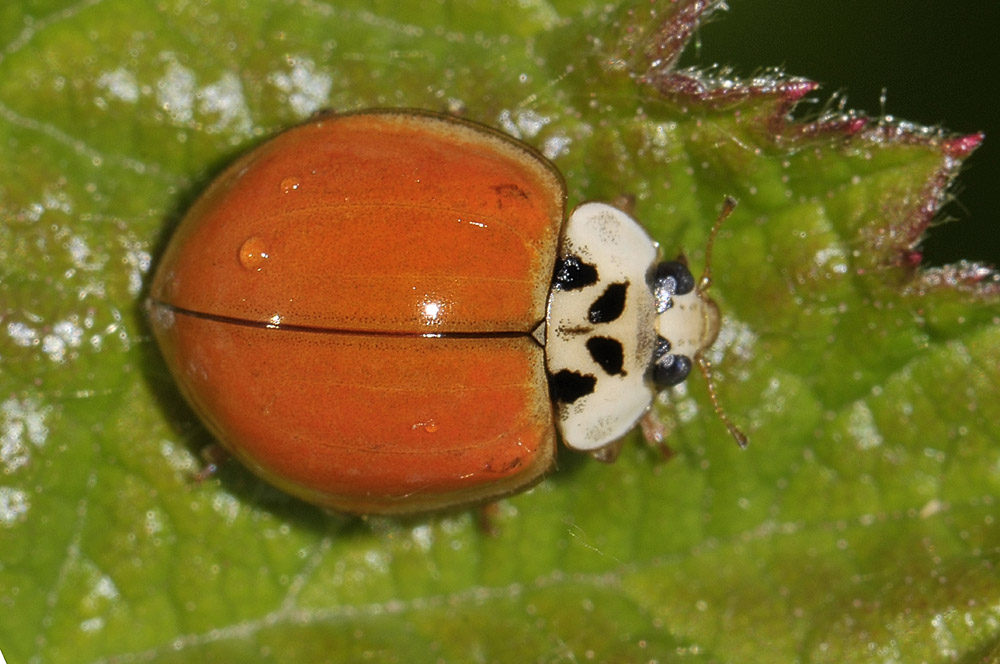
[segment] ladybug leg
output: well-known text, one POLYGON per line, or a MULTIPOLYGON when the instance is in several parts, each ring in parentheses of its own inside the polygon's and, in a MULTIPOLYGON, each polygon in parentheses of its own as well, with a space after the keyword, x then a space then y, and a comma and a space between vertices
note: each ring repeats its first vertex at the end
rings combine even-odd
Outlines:
POLYGON ((207 445, 200 450, 200 455, 204 464, 200 470, 193 477, 195 483, 201 483, 210 479, 215 475, 222 464, 229 460, 230 455, 222 446, 214 442, 207 445))
POLYGON ((649 445, 657 448, 660 452, 664 461, 668 460, 673 457, 675 453, 666 442, 672 430, 672 426, 656 415, 653 410, 649 410, 640 420, 640 428, 644 438, 649 445))
POLYGON ((476 508, 476 518, 478 527, 480 531, 490 537, 496 537, 500 535, 501 529, 497 524, 496 520, 499 515, 499 506, 498 502, 493 501, 481 505, 476 508))
POLYGON ((624 445, 625 439, 621 438, 609 444, 590 452, 591 457, 603 463, 614 463, 617 459, 624 445))
POLYGON ((611 201, 614 206, 628 214, 630 216, 634 216, 635 209, 636 197, 634 194, 622 194, 615 197, 613 201, 611 201))

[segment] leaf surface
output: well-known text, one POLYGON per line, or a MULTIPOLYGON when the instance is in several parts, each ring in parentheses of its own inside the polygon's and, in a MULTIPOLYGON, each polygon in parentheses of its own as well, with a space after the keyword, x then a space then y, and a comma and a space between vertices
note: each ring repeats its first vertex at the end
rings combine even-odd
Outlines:
POLYGON ((699 23, 719 8, 712 2, 531 3, 453 2, 162 2, 19 0, 0 7, 0 485, 0 647, 10 662, 633 661, 777 662, 986 661, 1000 656, 1000 537, 995 521, 999 476, 1000 284, 994 271, 972 263, 923 270, 918 245, 963 161, 981 140, 840 111, 793 118, 789 114, 816 85, 772 72, 751 80, 729 80, 721 70, 679 70, 675 62, 699 23), (500 128, 540 148, 565 174, 572 204, 602 199, 630 205, 669 255, 685 252, 696 272, 704 266, 707 234, 727 194, 740 201, 715 242, 713 287, 726 319, 712 356, 721 402, 752 438, 749 450, 738 450, 710 409, 704 382, 694 379, 656 404, 675 454, 666 462, 633 435, 617 463, 607 467, 563 451, 559 469, 538 488, 500 503, 487 534, 471 511, 403 521, 334 517, 276 492, 233 463, 210 482, 193 481, 208 436, 182 402, 150 337, 141 307, 152 264, 190 202, 234 156, 321 108, 405 106, 451 111, 500 128))

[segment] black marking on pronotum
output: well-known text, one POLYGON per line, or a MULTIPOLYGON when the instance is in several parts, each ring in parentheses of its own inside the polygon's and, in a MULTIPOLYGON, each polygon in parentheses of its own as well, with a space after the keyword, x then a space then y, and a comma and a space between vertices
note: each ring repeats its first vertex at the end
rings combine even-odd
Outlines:
POLYGON ((590 334, 594 329, 593 327, 588 325, 570 326, 564 326, 560 325, 557 329, 558 335, 563 337, 570 336, 581 336, 590 334))
POLYGON ((582 262, 577 256, 569 256, 557 261, 553 281, 553 288, 564 291, 581 289, 594 284, 599 280, 596 266, 582 262))
POLYGON ((595 376, 587 374, 583 374, 564 369, 554 374, 549 374, 548 378, 550 394, 550 398, 557 403, 572 403, 581 398, 594 392, 597 380, 595 376))
POLYGON ((452 331, 448 332, 404 332, 327 327, 320 327, 292 324, 255 321, 215 314, 200 312, 179 307, 157 300, 152 300, 152 302, 169 310, 176 314, 231 325, 253 328, 317 334, 410 338, 474 339, 495 338, 513 338, 531 336, 529 332, 510 330, 502 330, 475 332, 452 331))
POLYGON ((593 324, 608 323, 618 319, 624 311, 629 284, 626 282, 610 284, 605 290, 591 305, 588 312, 588 321, 593 324))
POLYGON ((623 370, 624 362, 624 349, 621 342, 612 337, 590 337, 586 342, 586 347, 593 360, 609 375, 626 375, 623 370))

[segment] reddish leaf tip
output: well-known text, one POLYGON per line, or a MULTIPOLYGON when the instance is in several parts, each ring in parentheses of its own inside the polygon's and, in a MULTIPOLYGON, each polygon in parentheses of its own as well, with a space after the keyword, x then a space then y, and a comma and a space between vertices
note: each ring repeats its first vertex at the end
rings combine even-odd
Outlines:
POLYGON ((1000 295, 1000 272, 990 266, 975 262, 967 261, 960 261, 959 263, 936 268, 931 268, 921 273, 921 279, 910 287, 910 292, 921 296, 932 290, 951 289, 983 297, 994 298, 1000 295))
POLYGON ((914 250, 903 251, 902 260, 903 264, 912 268, 918 267, 921 264, 923 257, 922 251, 914 250))
POLYGON ((650 0, 648 12, 630 8, 626 13, 628 20, 622 27, 625 46, 628 52, 624 59, 632 61, 631 67, 641 80, 654 80, 672 70, 695 30, 715 11, 726 8, 724 0, 671 0, 665 3, 650 0), (648 22, 651 16, 654 23, 648 22))
POLYGON ((972 134, 949 139, 944 142, 944 151, 947 156, 959 159, 967 157, 970 154, 982 143, 985 138, 985 134, 981 132, 972 134))
POLYGON ((784 100, 789 103, 794 103, 819 87, 819 83, 813 81, 802 79, 793 79, 783 84, 782 89, 784 100))
POLYGON ((838 134, 845 137, 852 137, 860 133, 870 125, 870 118, 850 112, 826 114, 813 121, 794 125, 789 133, 800 138, 807 138, 825 135, 834 135, 838 134))
POLYGON ((858 116, 852 116, 854 117, 847 118, 842 127, 843 133, 849 136, 855 135, 863 130, 868 125, 869 121, 868 117, 858 116))

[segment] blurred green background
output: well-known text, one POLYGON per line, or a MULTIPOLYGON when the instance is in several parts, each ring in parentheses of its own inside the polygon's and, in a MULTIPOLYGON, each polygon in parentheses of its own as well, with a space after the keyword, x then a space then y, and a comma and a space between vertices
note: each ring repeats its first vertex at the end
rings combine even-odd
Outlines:
POLYGON ((954 191, 958 199, 944 209, 947 217, 958 221, 933 228, 924 246, 926 263, 940 265, 965 258, 1000 265, 1000 216, 996 212, 1000 169, 1000 2, 992 0, 893 2, 862 0, 838 0, 834 2, 755 0, 732 0, 728 9, 702 28, 699 43, 687 51, 681 64, 717 62, 734 66, 737 74, 749 75, 766 66, 783 66, 788 73, 816 80, 823 87, 811 96, 821 104, 806 105, 800 110, 816 110, 836 92, 846 93, 848 108, 865 111, 874 118, 883 113, 881 98, 885 91, 885 114, 927 125, 943 127, 954 133, 986 132, 986 140, 967 163, 954 191))

